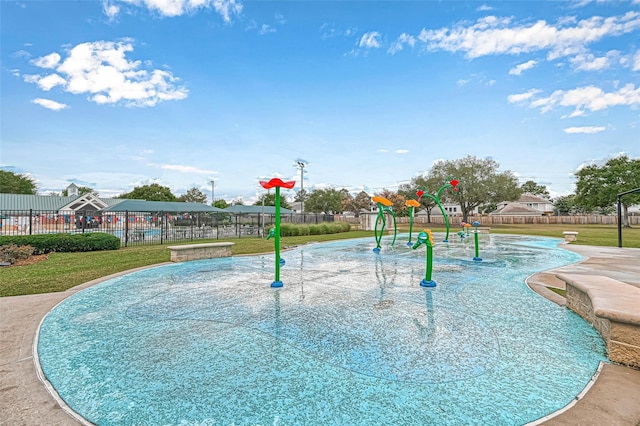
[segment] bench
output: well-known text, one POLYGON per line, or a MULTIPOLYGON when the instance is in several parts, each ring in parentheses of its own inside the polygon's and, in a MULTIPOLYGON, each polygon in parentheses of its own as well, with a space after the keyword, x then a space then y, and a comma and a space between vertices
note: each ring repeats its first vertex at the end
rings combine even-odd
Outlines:
POLYGON ((640 288, 603 276, 559 273, 555 276, 566 283, 566 293, 567 307, 578 314, 593 326, 600 334, 607 344, 608 356, 611 361, 640 369, 640 288))
POLYGON ((578 232, 572 231, 563 231, 565 242, 572 242, 577 240, 577 238, 578 232))
POLYGON ((478 233, 485 234, 489 234, 491 228, 489 227, 477 227, 478 233))
POLYGON ((227 257, 232 256, 231 248, 234 243, 230 242, 219 242, 217 243, 207 243, 170 246, 166 247, 171 251, 171 262, 177 262, 204 259, 227 257))

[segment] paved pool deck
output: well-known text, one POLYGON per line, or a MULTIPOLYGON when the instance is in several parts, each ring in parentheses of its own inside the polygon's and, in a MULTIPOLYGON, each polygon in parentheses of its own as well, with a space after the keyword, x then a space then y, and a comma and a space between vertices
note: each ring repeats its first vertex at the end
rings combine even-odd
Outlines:
MULTIPOLYGON (((82 424, 64 411, 39 378, 34 364, 33 353, 34 339, 43 317, 62 300, 76 292, 113 276, 83 284, 63 292, 0 298, 0 426, 78 425, 82 424)), ((536 423, 550 426, 569 425, 591 425, 640 426, 640 371, 619 365, 604 364, 596 380, 586 393, 560 414, 536 423)), ((528 278, 527 282, 533 290, 556 303, 563 304, 565 300, 547 287, 563 288, 565 283, 554 277, 557 272, 580 274, 604 275, 640 288, 640 249, 601 247, 574 245, 563 246, 582 255, 587 259, 578 263, 539 273, 528 278)), ((562 353, 548 362, 562 362, 562 353)))

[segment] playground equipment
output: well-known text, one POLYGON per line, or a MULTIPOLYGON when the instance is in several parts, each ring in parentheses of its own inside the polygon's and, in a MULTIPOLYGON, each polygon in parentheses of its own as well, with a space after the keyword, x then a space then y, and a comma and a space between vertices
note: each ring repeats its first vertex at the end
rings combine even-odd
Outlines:
POLYGON ((423 287, 436 287, 436 282, 432 278, 432 266, 433 258, 432 260, 433 237, 431 232, 429 229, 425 229, 425 230, 419 233, 417 237, 417 242, 413 245, 412 249, 417 249, 420 245, 425 244, 426 246, 425 256, 426 260, 426 269, 425 278, 419 283, 423 287))
POLYGON ((439 207, 444 219, 446 227, 446 233, 445 238, 442 242, 448 242, 449 233, 450 227, 448 217, 442 205, 440 200, 440 196, 443 190, 450 187, 453 188, 454 192, 457 192, 457 186, 459 182, 458 180, 452 180, 439 188, 435 195, 426 194, 421 190, 422 194, 418 196, 420 197, 425 196, 433 200, 439 207))
MULTIPOLYGON (((411 247, 413 245, 412 240, 412 229, 413 225, 414 215, 415 208, 420 206, 420 203, 415 200, 411 199, 406 201, 405 205, 409 208, 410 218, 410 224, 409 241, 407 242, 407 246, 411 247)), ((422 191, 418 191, 418 193, 420 192, 422 191)))
POLYGON ((375 232, 376 246, 373 250, 375 253, 379 253, 381 248, 380 244, 386 223, 385 213, 390 213, 393 219, 394 229, 394 236, 392 241, 391 246, 393 246, 395 242, 397 234, 397 227, 396 218, 392 208, 393 204, 391 201, 386 198, 379 196, 374 196, 372 199, 373 202, 377 203, 378 209, 374 231, 375 232), (381 221, 381 228, 378 234, 378 225, 381 221))
MULTIPOLYGON (((278 178, 273 178, 267 182, 268 181, 260 181, 259 183, 263 188, 268 189, 275 188, 275 226, 273 229, 273 235, 275 238, 274 242, 275 248, 275 280, 272 282, 271 287, 282 287, 283 285, 282 281, 280 281, 280 267, 283 262, 281 262, 280 253, 280 188, 292 189, 295 185, 295 181, 284 182, 278 178)), ((269 237, 270 238, 272 234, 270 230, 269 237)))
POLYGON ((475 253, 475 257, 472 259, 475 261, 482 261, 482 258, 479 257, 479 238, 478 236, 479 232, 478 227, 480 226, 480 222, 479 221, 475 221, 474 220, 473 225, 475 229, 474 233, 475 253))

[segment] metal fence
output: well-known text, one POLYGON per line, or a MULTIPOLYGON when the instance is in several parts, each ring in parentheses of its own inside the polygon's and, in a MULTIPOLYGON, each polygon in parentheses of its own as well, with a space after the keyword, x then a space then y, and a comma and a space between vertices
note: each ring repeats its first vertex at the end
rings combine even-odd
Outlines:
MULTIPOLYGON (((36 210, 20 211, 0 210, 0 235, 34 235, 43 234, 100 232, 112 234, 120 238, 122 246, 179 242, 207 239, 258 237, 264 236, 264 230, 275 223, 275 214, 242 214, 199 212, 132 212, 128 211, 118 212, 78 211, 71 213, 63 213, 56 211, 40 211, 36 210)), ((315 223, 330 222, 334 220, 333 215, 311 214, 282 214, 281 222, 298 223, 315 223)))

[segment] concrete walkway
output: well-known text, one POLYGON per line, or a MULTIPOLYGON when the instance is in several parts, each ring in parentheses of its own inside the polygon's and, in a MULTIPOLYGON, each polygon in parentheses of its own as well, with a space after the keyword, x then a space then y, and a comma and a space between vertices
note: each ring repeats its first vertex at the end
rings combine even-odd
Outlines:
MULTIPOLYGON (((38 377, 33 359, 33 348, 34 338, 43 317, 58 303, 75 292, 95 284, 102 280, 95 280, 64 292, 0 298, 0 426, 76 425, 80 424, 61 408, 38 377)), ((551 426, 562 425, 619 425, 640 426, 640 371, 617 365, 605 364, 597 379, 585 395, 562 413, 538 423, 551 426)), ((564 299, 546 288, 550 286, 562 288, 565 284, 554 277, 557 272, 604 275, 640 287, 640 249, 636 249, 567 245, 566 248, 575 251, 588 258, 581 262, 533 275, 527 281, 531 288, 542 295, 562 304, 564 299)), ((561 354, 548 362, 563 362, 561 354)))

